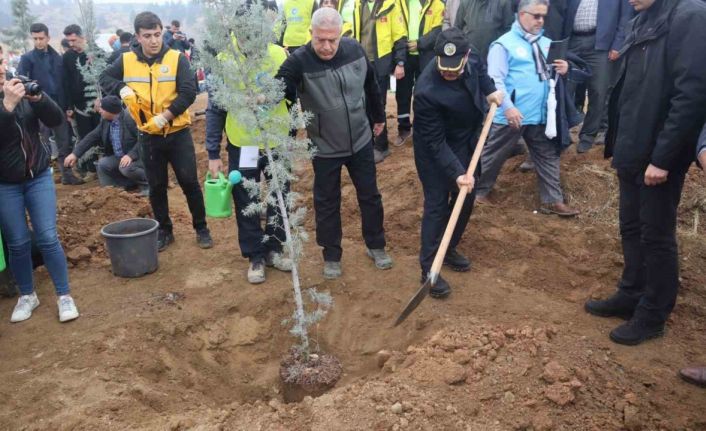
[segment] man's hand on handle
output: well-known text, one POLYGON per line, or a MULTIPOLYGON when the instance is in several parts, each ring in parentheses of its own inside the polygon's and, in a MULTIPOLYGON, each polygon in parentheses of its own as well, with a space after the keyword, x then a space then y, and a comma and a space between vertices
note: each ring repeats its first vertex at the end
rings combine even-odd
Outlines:
POLYGON ((504 94, 501 90, 497 90, 486 97, 488 104, 494 104, 498 106, 500 106, 501 105, 503 100, 504 94))
POLYGON ((457 177, 456 182, 459 187, 459 188, 464 187, 468 187, 469 191, 473 189, 475 184, 475 180, 473 176, 466 173, 466 174, 457 177))
POLYGON ((645 185, 650 186, 655 186, 663 183, 667 181, 668 171, 659 168, 651 164, 650 164, 647 169, 644 176, 644 181, 645 185))

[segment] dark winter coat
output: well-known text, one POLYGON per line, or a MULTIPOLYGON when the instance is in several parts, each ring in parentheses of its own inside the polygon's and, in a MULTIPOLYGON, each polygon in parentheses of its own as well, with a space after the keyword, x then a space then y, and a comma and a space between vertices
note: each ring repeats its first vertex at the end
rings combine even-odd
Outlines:
POLYGON ((285 60, 275 77, 286 85, 286 98, 293 105, 299 98, 303 110, 312 114, 312 118, 307 127, 308 135, 318 150, 317 157, 329 158, 350 156, 365 147, 372 138, 370 119, 375 123, 381 123, 386 120, 375 72, 362 46, 353 39, 343 36, 335 56, 329 61, 320 60, 310 43, 298 49, 285 60))
POLYGON ((17 70, 17 75, 23 75, 38 82, 44 91, 61 107, 65 109, 67 106, 67 99, 64 86, 64 74, 62 56, 55 50, 50 45, 46 52, 35 49, 23 55, 20 60, 17 70))
MULTIPOLYGON (((99 125, 92 131, 85 136, 76 146, 72 153, 80 157, 93 146, 101 145, 103 150, 103 154, 107 156, 115 154, 110 137, 110 129, 111 121, 102 118, 99 125)), ((124 109, 119 115, 118 119, 120 124, 120 140, 123 153, 130 156, 133 161, 139 160, 138 133, 136 123, 124 109)))
POLYGON ((87 56, 86 52, 78 53, 72 49, 68 49, 63 55, 63 62, 64 78, 66 86, 67 100, 67 105, 68 109, 85 111, 86 107, 93 103, 92 99, 86 96, 86 88, 87 84, 84 80, 82 75, 78 67, 78 61, 83 66, 86 64, 87 56))
MULTIPOLYGON (((598 6, 595 39, 595 50, 614 50, 619 51, 623 45, 625 37, 625 27, 630 19, 634 16, 634 8, 631 7, 628 0, 598 0, 598 6)), ((564 38, 571 36, 573 29, 576 15, 581 0, 569 0, 566 14, 564 22, 564 38)), ((554 4, 552 1, 552 8, 554 4)))
POLYGON ((487 107, 486 96, 496 91, 493 81, 487 74, 485 63, 477 55, 471 53, 464 72, 460 79, 468 92, 479 115, 474 124, 464 115, 458 115, 456 101, 459 92, 449 86, 457 83, 446 82, 438 71, 434 61, 428 64, 416 82, 414 94, 414 141, 415 157, 418 166, 423 166, 442 172, 451 183, 466 172, 487 107))
POLYGON ((121 57, 123 53, 131 51, 131 47, 132 46, 128 45, 126 46, 122 46, 117 50, 113 51, 110 55, 107 61, 108 66, 109 65, 111 64, 120 57, 121 57))
POLYGON ((567 59, 570 65, 570 70, 568 75, 564 77, 559 77, 555 88, 557 103, 557 109, 556 113, 557 123, 557 135, 554 140, 558 146, 558 150, 562 151, 571 145, 570 129, 583 121, 583 116, 576 108, 573 93, 569 90, 568 85, 569 81, 576 84, 581 84, 587 81, 592 75, 592 71, 586 62, 572 52, 568 52, 567 59))
MULTIPOLYGON (((19 183, 35 177, 48 168, 50 160, 50 149, 41 142, 39 134, 40 121, 48 127, 55 127, 61 124, 64 114, 63 110, 45 93, 37 103, 23 99, 12 112, 5 111, 4 105, 0 104, 0 168, 0 182, 19 183)), ((4 93, 0 93, 0 102, 4 99, 4 93)))
POLYGON ((606 140, 605 157, 613 157, 613 167, 620 169, 643 170, 650 164, 668 171, 685 171, 694 158, 694 151, 699 133, 706 117, 706 58, 701 41, 706 40, 706 3, 701 0, 657 0, 648 10, 639 14, 628 26, 625 44, 621 51, 623 59, 618 82, 611 96, 609 106, 609 127, 606 140))

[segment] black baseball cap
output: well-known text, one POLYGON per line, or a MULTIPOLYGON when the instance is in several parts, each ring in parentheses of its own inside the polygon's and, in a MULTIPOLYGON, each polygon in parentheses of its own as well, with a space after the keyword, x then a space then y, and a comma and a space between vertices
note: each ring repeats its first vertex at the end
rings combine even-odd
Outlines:
POLYGON ((463 32, 459 29, 455 27, 442 31, 439 35, 435 44, 434 51, 437 57, 437 65, 438 69, 443 71, 458 72, 462 66, 463 59, 469 50, 470 46, 463 32))

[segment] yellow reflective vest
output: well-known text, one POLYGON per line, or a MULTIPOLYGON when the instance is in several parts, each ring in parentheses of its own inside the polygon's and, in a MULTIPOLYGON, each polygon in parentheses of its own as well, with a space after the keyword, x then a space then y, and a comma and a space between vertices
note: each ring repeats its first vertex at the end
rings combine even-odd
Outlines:
POLYGON ((161 60, 156 62, 151 66, 144 62, 139 61, 137 55, 133 52, 127 52, 123 54, 123 81, 136 93, 136 101, 127 105, 137 125, 138 129, 145 133, 159 135, 165 135, 174 133, 187 127, 192 123, 188 109, 175 118, 163 129, 158 129, 150 123, 151 118, 165 111, 178 96, 176 78, 180 53, 178 50, 167 50, 161 60))
MULTIPOLYGON (((257 130, 249 130, 243 125, 239 123, 236 115, 232 115, 228 113, 226 118, 225 131, 227 137, 230 144, 239 147, 257 145, 253 141, 253 137, 258 136, 260 132, 257 130)), ((269 59, 265 61, 264 69, 254 74, 253 78, 256 86, 259 76, 264 75, 274 77, 282 63, 287 59, 287 53, 284 48, 274 44, 270 44, 268 48, 269 59)), ((290 117, 289 115, 285 100, 284 99, 272 109, 271 115, 276 116, 282 119, 290 117)), ((276 125, 282 128, 281 133, 286 134, 290 131, 286 120, 276 125)), ((271 147, 276 146, 272 142, 271 147)), ((265 148, 261 144, 260 148, 265 148)))
POLYGON ((282 42, 285 47, 298 47, 306 44, 311 40, 310 31, 311 18, 315 7, 315 2, 312 0, 285 0, 284 5, 284 17, 286 24, 282 42))
MULTIPOLYGON (((444 17, 445 3, 441 0, 427 0, 420 12, 420 20, 419 37, 424 36, 434 29, 438 27, 442 26, 444 17)), ((406 0, 401 0, 400 3, 403 19, 407 28, 409 21, 409 8, 406 0)))
MULTIPOLYGON (((404 21, 399 3, 395 0, 376 0, 373 11, 375 19, 375 36, 377 52, 375 58, 376 60, 391 54, 393 50, 395 42, 407 36, 407 28, 404 21)), ((357 41, 361 42, 361 7, 368 7, 367 0, 355 0, 353 12, 353 30, 352 35, 357 41)))

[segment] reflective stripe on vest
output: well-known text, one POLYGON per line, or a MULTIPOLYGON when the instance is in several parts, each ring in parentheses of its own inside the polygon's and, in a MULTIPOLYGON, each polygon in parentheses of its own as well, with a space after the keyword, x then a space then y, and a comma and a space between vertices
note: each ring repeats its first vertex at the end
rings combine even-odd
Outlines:
MULTIPOLYGON (((150 130, 147 125, 152 117, 165 111, 177 97, 176 78, 180 53, 181 52, 169 49, 164 55, 162 59, 151 66, 144 62, 140 61, 134 52, 127 52, 123 54, 123 81, 136 93, 139 112, 138 118, 134 118, 139 129, 144 132, 153 134, 155 130, 150 130)), ((175 118, 162 130, 163 134, 170 134, 189 126, 191 122, 188 110, 175 118)))

